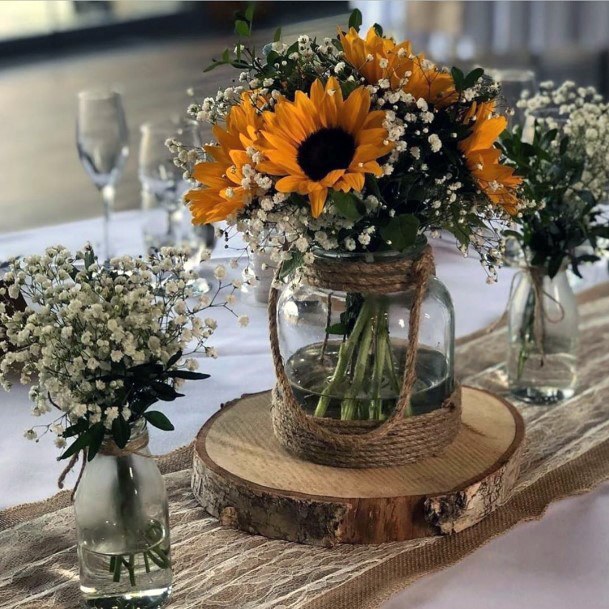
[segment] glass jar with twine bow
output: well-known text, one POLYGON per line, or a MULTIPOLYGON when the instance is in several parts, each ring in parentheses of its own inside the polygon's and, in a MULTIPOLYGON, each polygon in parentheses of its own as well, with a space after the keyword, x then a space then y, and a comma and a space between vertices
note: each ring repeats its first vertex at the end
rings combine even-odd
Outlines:
POLYGON ((280 298, 276 281, 270 292, 269 317, 271 347, 277 380, 273 394, 272 417, 275 434, 285 449, 304 459, 333 466, 361 468, 399 465, 439 454, 457 435, 460 424, 460 387, 455 385, 453 371, 454 332, 454 312, 448 291, 434 275, 435 270, 431 248, 425 244, 403 253, 389 252, 365 255, 320 253, 284 290, 280 298))
POLYGON ((565 262, 556 275, 551 278, 545 266, 527 266, 514 276, 508 304, 508 334, 509 348, 507 370, 510 391, 521 400, 535 404, 552 404, 574 396, 577 380, 577 351, 579 340, 577 301, 568 280, 565 262))

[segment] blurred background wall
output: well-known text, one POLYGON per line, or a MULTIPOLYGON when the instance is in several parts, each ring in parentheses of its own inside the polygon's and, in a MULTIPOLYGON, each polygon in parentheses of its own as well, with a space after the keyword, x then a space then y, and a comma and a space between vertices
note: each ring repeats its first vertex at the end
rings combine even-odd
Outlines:
MULTIPOLYGON (((177 0, 106 0, 90 1, 0 0, 0 114, 3 123, 0 150, 0 233, 100 214, 98 195, 79 164, 74 141, 75 95, 80 89, 113 84, 122 90, 131 136, 131 153, 116 196, 118 209, 134 208, 140 205, 140 187, 137 177, 137 154, 140 123, 183 112, 189 100, 185 90, 194 84, 201 95, 210 95, 236 75, 228 69, 203 74, 202 69, 226 47, 232 47, 236 39, 232 29, 234 11, 245 8, 245 2, 185 2, 177 0)), ((572 79, 583 85, 593 85, 609 95, 609 1, 473 1, 365 0, 357 2, 257 2, 254 30, 257 45, 266 41, 279 24, 288 38, 302 32, 324 36, 335 32, 337 24, 345 25, 349 10, 356 6, 362 10, 365 27, 381 21, 387 33, 412 40, 415 49, 442 63, 491 68, 526 68, 534 71, 536 81, 572 79)))

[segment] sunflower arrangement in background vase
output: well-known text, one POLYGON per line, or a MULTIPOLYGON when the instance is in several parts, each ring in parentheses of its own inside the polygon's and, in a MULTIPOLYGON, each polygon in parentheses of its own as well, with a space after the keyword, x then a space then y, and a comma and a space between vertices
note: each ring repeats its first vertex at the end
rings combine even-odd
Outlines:
POLYGON ((550 82, 543 83, 539 95, 519 101, 526 118, 524 126, 503 134, 502 143, 506 157, 523 178, 521 190, 523 200, 534 202, 513 219, 514 228, 506 234, 518 240, 524 253, 523 270, 519 275, 509 303, 509 339, 508 378, 511 391, 525 401, 543 404, 554 403, 574 395, 577 377, 578 319, 576 301, 566 273, 569 266, 578 277, 580 264, 596 261, 607 246, 609 235, 609 219, 599 204, 606 198, 609 181, 609 155, 605 147, 609 134, 609 107, 592 87, 582 88, 568 81, 557 87, 550 82))
MULTIPOLYGON (((408 41, 399 43, 384 35, 379 24, 360 37, 361 13, 354 10, 347 30, 320 42, 304 34, 291 44, 283 41, 279 30, 260 56, 240 42, 207 69, 228 63, 241 71, 238 84, 188 107, 192 118, 212 124, 215 142, 195 151, 174 140, 166 142, 197 186, 185 195, 196 223, 228 221, 227 236, 236 228, 254 250, 271 244, 280 267, 279 278, 293 277, 278 304, 279 341, 289 383, 300 405, 317 420, 366 421, 378 426, 391 417, 399 401, 409 352, 416 351, 416 376, 407 405, 399 409, 407 415, 423 414, 440 408, 453 391, 454 320, 449 294, 435 277, 425 283, 417 343, 408 346, 409 312, 414 303, 420 260, 430 261, 426 235, 439 236, 441 231, 451 232, 464 255, 470 247, 478 252, 491 280, 495 279, 499 253, 494 223, 520 212, 516 190, 520 182, 513 169, 502 164, 497 140, 507 121, 495 111, 499 86, 478 69, 466 75, 456 67, 449 71, 416 54, 408 41)), ((244 16, 235 27, 242 36, 249 33, 250 21, 244 16)))

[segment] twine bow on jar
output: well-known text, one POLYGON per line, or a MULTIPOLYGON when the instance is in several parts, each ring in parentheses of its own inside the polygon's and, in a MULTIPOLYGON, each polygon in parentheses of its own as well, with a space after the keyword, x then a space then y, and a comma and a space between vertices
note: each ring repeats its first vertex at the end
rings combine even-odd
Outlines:
POLYGON ((432 248, 426 245, 418 259, 402 258, 370 264, 366 262, 318 260, 304 270, 305 281, 311 285, 332 290, 370 294, 385 294, 413 289, 414 293, 408 327, 408 346, 401 389, 395 409, 383 423, 371 421, 345 421, 307 415, 296 400, 280 354, 277 322, 278 274, 270 292, 268 312, 271 349, 277 380, 272 399, 272 418, 275 435, 287 450, 300 457, 318 463, 334 466, 355 468, 393 466, 415 461, 438 454, 455 439, 460 427, 461 405, 461 391, 459 385, 439 408, 426 414, 406 417, 413 386, 416 379, 416 362, 421 310, 429 279, 435 272, 432 248))

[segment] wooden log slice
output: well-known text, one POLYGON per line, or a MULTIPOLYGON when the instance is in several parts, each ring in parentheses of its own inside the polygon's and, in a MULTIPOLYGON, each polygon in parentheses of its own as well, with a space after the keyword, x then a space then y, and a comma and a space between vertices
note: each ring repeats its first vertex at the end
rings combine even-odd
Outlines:
POLYGON ((245 396, 226 406, 205 424, 197 436, 194 454, 192 486, 194 494, 203 508, 226 525, 269 537, 317 545, 330 546, 341 543, 378 543, 407 540, 436 534, 457 532, 478 522, 506 499, 517 477, 524 434, 524 423, 517 411, 502 399, 483 390, 464 387, 462 427, 457 438, 442 455, 419 462, 392 468, 358 469, 333 468, 300 460, 286 452, 274 438, 270 416, 270 392, 245 396))

